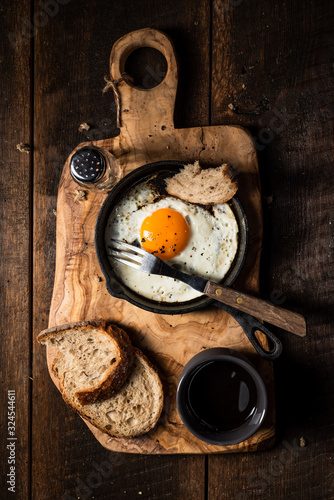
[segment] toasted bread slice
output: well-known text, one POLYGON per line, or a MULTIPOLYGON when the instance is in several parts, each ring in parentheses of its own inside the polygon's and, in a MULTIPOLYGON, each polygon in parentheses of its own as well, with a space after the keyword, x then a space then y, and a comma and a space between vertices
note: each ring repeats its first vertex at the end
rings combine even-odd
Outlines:
POLYGON ((228 165, 224 164, 219 167, 202 169, 197 160, 192 164, 188 164, 178 173, 166 180, 166 191, 171 195, 192 203, 196 203, 204 205, 212 205, 225 203, 229 200, 236 194, 238 187, 236 182, 231 178, 228 165))
POLYGON ((37 337, 38 341, 49 346, 56 346, 59 352, 52 365, 53 372, 59 379, 60 392, 72 393, 81 405, 91 404, 98 400, 102 400, 108 398, 120 389, 129 375, 134 355, 131 343, 126 333, 119 328, 103 321, 95 320, 68 324, 42 331, 37 337))
POLYGON ((84 418, 104 432, 115 437, 134 437, 145 433, 152 429, 156 424, 160 416, 163 405, 163 391, 161 382, 157 373, 149 361, 139 349, 133 348, 135 355, 130 373, 126 381, 120 390, 111 397, 105 400, 82 406, 77 398, 73 387, 68 386, 62 392, 64 400, 84 418))

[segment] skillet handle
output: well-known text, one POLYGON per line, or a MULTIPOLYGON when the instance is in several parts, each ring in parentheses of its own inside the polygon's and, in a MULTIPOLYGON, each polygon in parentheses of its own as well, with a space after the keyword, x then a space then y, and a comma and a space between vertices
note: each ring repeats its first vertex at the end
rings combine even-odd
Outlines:
POLYGON ((306 325, 305 318, 300 314, 292 312, 277 306, 271 303, 257 298, 244 293, 239 292, 229 287, 225 287, 211 281, 208 281, 204 291, 207 296, 227 304, 243 312, 253 315, 262 320, 302 337, 306 335, 306 325))
POLYGON ((250 315, 215 300, 215 305, 224 310, 233 317, 240 325, 243 328, 244 332, 255 349, 262 358, 269 361, 272 361, 276 359, 281 355, 283 347, 281 341, 267 328, 258 320, 250 315), (273 345, 272 349, 270 351, 266 351, 260 344, 255 335, 256 330, 264 334, 273 345))

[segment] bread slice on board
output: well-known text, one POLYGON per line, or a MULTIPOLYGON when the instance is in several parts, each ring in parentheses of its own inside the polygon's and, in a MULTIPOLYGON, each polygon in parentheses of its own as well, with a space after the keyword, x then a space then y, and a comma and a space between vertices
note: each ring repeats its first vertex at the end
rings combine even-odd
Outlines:
POLYGON ((133 348, 135 355, 130 373, 126 381, 120 390, 113 396, 103 401, 97 401, 93 404, 81 405, 76 397, 73 390, 67 390, 63 391, 63 399, 71 406, 84 418, 90 421, 93 425, 109 435, 116 437, 134 437, 145 433, 152 429, 156 424, 160 416, 163 405, 163 389, 159 376, 149 361, 139 349, 133 348))
POLYGON ((45 330, 40 333, 37 338, 40 343, 50 346, 56 346, 59 351, 52 365, 53 372, 59 380, 60 389, 62 393, 72 394, 81 405, 87 405, 110 397, 122 387, 130 372, 134 356, 132 345, 126 333, 114 325, 110 325, 103 321, 94 320, 67 324, 45 330))
POLYGON ((238 187, 236 181, 231 178, 228 165, 224 164, 219 167, 202 169, 197 160, 192 164, 185 165, 183 169, 172 177, 166 180, 166 191, 171 195, 192 203, 196 203, 204 205, 211 205, 224 203, 231 199, 236 194, 238 187))

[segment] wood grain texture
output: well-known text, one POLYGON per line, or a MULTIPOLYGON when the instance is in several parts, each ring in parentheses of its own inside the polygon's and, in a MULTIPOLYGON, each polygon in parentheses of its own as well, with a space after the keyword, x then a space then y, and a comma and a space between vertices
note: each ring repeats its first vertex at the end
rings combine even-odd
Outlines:
POLYGON ((306 335, 306 323, 304 317, 300 314, 287 310, 268 302, 230 288, 221 286, 215 282, 208 281, 204 291, 205 294, 214 299, 220 301, 237 309, 253 316, 262 321, 266 321, 271 325, 277 326, 289 332, 302 337, 306 335))
MULTIPOLYGON (((148 434, 135 439, 115 439, 89 426, 103 446, 114 451, 122 451, 134 453, 191 453, 226 452, 257 449, 260 443, 270 445, 275 432, 273 416, 274 412, 272 366, 259 359, 240 326, 226 313, 221 310, 201 311, 181 316, 167 317, 144 311, 107 293, 95 253, 94 240, 96 219, 106 195, 105 193, 86 192, 86 200, 79 202, 75 200, 76 183, 69 174, 69 159, 65 165, 60 183, 57 206, 57 241, 55 283, 50 312, 49 326, 93 318, 107 319, 118 324, 128 332, 133 342, 147 353, 149 358, 156 363, 166 387, 166 394, 164 412, 158 426, 148 434), (215 346, 226 346, 244 352, 254 359, 270 390, 270 407, 265 425, 246 442, 227 447, 209 445, 192 436, 183 425, 178 414, 175 400, 177 383, 183 367, 190 358, 202 349, 215 346), (93 279, 100 276, 100 281, 93 279)), ((128 34, 115 43, 110 56, 111 79, 119 81, 122 77, 125 60, 135 47, 146 46, 158 49, 167 59, 167 73, 165 79, 153 89, 137 89, 123 80, 118 84, 121 106, 121 130, 117 137, 100 141, 96 144, 112 153, 118 160, 125 174, 142 165, 164 159, 201 160, 203 164, 216 165, 226 162, 239 171, 241 189, 239 198, 246 214, 250 229, 250 247, 244 267, 245 284, 257 290, 261 239, 262 235, 260 190, 256 154, 248 133, 238 127, 202 127, 183 129, 174 129, 173 116, 178 77, 175 53, 169 38, 162 32, 150 29, 143 29, 128 34)), ((52 367, 55 351, 48 348, 48 367, 52 367)))
POLYGON ((229 457, 228 467, 223 467, 219 457, 208 457, 208 498, 245 499, 255 498, 296 499, 332 498, 334 494, 329 468, 333 438, 332 424, 333 420, 333 375, 331 367, 333 358, 333 343, 329 333, 333 307, 333 283, 332 279, 333 259, 330 255, 333 242, 332 224, 333 174, 331 158, 333 122, 332 94, 333 90, 331 41, 333 18, 333 5, 323 1, 316 4, 305 2, 241 2, 230 6, 227 20, 222 18, 220 11, 226 3, 216 1, 213 5, 213 74, 212 117, 213 123, 249 124, 258 149, 264 199, 264 237, 262 284, 262 297, 276 300, 277 304, 305 314, 308 326, 307 338, 301 339, 282 331, 277 332, 284 345, 283 355, 275 364, 278 442, 275 448, 262 454, 243 455, 241 462, 234 456, 229 457), (305 447, 300 446, 302 436, 306 443, 305 447))
POLYGON ((0 104, 1 115, 0 130, 1 138, 0 147, 1 151, 0 240, 0 270, 1 282, 0 286, 1 308, 0 321, 1 343, 1 377, 0 407, 1 485, 0 494, 1 498, 14 497, 19 493, 28 499, 30 488, 30 436, 31 414, 30 410, 31 372, 30 277, 30 245, 31 223, 30 201, 31 175, 31 154, 18 151, 17 144, 30 145, 31 133, 30 67, 31 47, 30 38, 21 36, 23 16, 30 18, 30 2, 22 2, 3 2, 1 6, 1 65, 5 72, 0 84, 1 99, 0 104), (8 391, 14 391, 15 399, 13 407, 8 407, 8 391), (10 480, 14 477, 14 490, 9 492, 10 480), (15 474, 9 475, 13 466, 15 474))
MULTIPOLYGON (((333 252, 333 176, 332 159, 333 103, 332 44, 333 4, 330 0, 254 2, 233 0, 179 2, 175 0, 137 2, 133 0, 62 2, 57 13, 48 17, 46 27, 36 27, 36 37, 29 37, 29 19, 42 10, 39 0, 28 2, 1 2, 3 51, 0 58, 2 70, 2 119, 1 126, 2 170, 10 160, 13 184, 1 175, 1 216, 2 387, 13 381, 19 389, 20 469, 17 498, 50 499, 96 498, 103 499, 142 498, 211 499, 328 499, 334 496, 332 476, 333 422, 333 252), (47 326, 54 276, 56 220, 54 213, 58 186, 65 159, 79 142, 103 139, 116 134, 115 108, 112 93, 102 95, 103 81, 112 44, 127 32, 144 27, 153 27, 166 31, 174 42, 179 61, 179 83, 174 120, 176 127, 186 128, 207 125, 232 124, 250 128, 259 155, 264 207, 264 241, 261 271, 262 297, 307 315, 308 330, 306 339, 295 338, 283 331, 276 330, 284 346, 284 354, 275 363, 275 378, 278 442, 273 449, 255 453, 240 453, 225 455, 136 455, 111 452, 101 446, 81 419, 64 405, 46 370, 45 349, 34 343, 32 384, 33 392, 31 442, 32 491, 29 495, 29 439, 26 430, 29 414, 26 402, 29 324, 28 297, 34 301, 34 335, 47 326), (38 200, 34 214, 35 232, 31 260, 36 250, 34 295, 27 291, 28 236, 26 177, 29 155, 16 153, 16 142, 27 142, 27 119, 35 122, 35 196, 38 200), (34 104, 35 117, 29 109, 28 43, 34 53, 35 92, 31 100, 34 104), (14 54, 8 41, 9 32, 25 35, 25 41, 14 54), (78 127, 81 122, 89 122, 90 130, 79 133, 78 127), (18 242, 18 252, 12 253, 12 242, 18 242), (13 330, 13 318, 21 327, 13 330), (300 446, 300 437, 305 437, 305 447, 300 446), (104 476, 97 471, 104 465, 104 476)), ((160 72, 159 62, 152 57, 147 59, 147 79, 160 72)), ((1 473, 7 469, 6 454, 1 446, 1 473)), ((5 421, 5 406, 1 404, 1 426, 5 421)))
MULTIPOLYGON (((107 72, 111 47, 118 38, 131 30, 150 25, 166 29, 172 34, 178 54, 182 57, 186 80, 191 73, 186 90, 179 89, 177 114, 184 124, 208 124, 209 53, 203 50, 209 31, 208 2, 202 1, 190 7, 173 0, 157 6, 156 2, 146 2, 145 9, 139 9, 134 1, 100 2, 94 0, 83 4, 76 1, 61 6, 57 15, 50 19, 46 30, 41 29, 35 39, 35 128, 35 148, 40 152, 35 166, 40 210, 35 213, 36 246, 41 263, 45 262, 47 269, 36 265, 35 312, 35 335, 47 325, 54 275, 56 220, 55 214, 57 190, 63 167, 64 160, 79 142, 102 139, 117 133, 114 99, 112 93, 103 95, 104 76, 107 72), (88 122, 91 128, 83 133, 78 132, 79 123, 88 122), (194 31, 185 38, 184 33, 197 21, 194 31)), ((80 418, 64 405, 46 370, 45 349, 36 343, 34 347, 34 377, 32 491, 32 498, 61 498, 66 495, 73 497, 89 495, 101 498, 119 498, 124 495, 137 495, 140 491, 147 496, 185 498, 200 497, 205 487, 205 456, 190 457, 186 462, 179 456, 152 457, 124 455, 110 452, 101 446, 80 418), (97 466, 105 462, 111 463, 112 471, 93 487, 88 486, 97 466), (50 425, 59 438, 55 441, 50 436, 50 425), (191 472, 196 472, 196 481, 191 472)), ((147 60, 148 75, 157 70, 156 60, 147 60)))

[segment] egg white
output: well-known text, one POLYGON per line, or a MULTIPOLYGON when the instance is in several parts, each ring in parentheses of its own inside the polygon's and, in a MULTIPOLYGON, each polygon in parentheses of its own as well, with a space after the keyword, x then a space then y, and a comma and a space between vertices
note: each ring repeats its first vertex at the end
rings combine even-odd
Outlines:
MULTIPOLYGON (((238 225, 232 210, 227 203, 212 206, 212 213, 202 207, 182 201, 174 196, 160 197, 158 191, 144 182, 131 190, 118 204, 110 214, 105 233, 105 243, 107 247, 111 244, 111 238, 125 241, 140 246, 140 230, 143 220, 157 210, 163 208, 170 208, 176 210, 184 216, 189 224, 191 233, 189 241, 185 249, 166 263, 172 265, 185 272, 218 282, 222 280, 231 266, 237 251, 238 243, 238 225)), ((153 275, 143 276, 143 272, 120 263, 110 257, 110 262, 119 278, 131 289, 141 295, 152 300, 168 302, 185 302, 200 296, 202 294, 183 283, 168 277, 153 275)))

